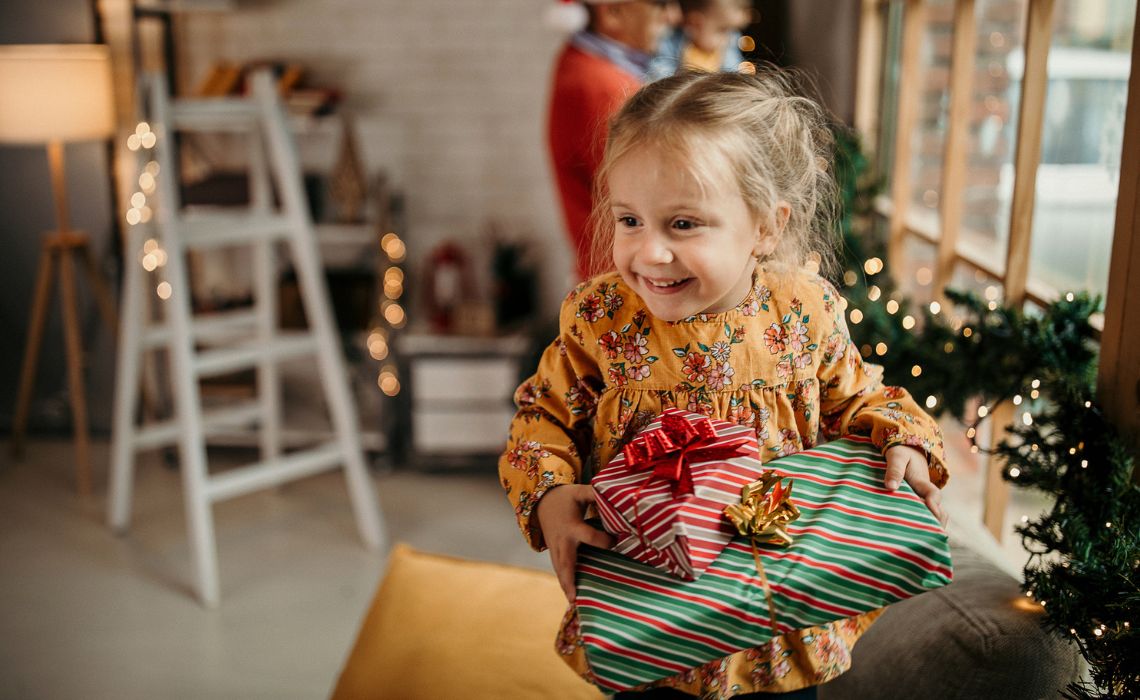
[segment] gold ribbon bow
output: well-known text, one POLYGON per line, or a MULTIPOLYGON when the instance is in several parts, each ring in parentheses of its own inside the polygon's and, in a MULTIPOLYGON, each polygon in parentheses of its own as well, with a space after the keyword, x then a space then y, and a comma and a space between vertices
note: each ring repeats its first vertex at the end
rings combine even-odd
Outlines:
POLYGON ((771 626, 774 634, 779 635, 775 609, 769 584, 756 547, 758 543, 788 546, 794 542, 787 530, 787 525, 800 516, 800 511, 790 500, 792 485, 790 478, 786 488, 781 476, 773 471, 765 471, 758 480, 742 487, 741 503, 728 505, 723 511, 740 534, 750 539, 752 551, 769 610, 771 626))

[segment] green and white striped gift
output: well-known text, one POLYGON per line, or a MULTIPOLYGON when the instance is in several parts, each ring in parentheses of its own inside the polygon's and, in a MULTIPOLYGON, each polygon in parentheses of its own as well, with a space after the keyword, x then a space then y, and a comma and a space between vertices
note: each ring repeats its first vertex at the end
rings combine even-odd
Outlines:
MULTIPOLYGON (((885 461, 868 439, 850 437, 768 463, 764 466, 793 479, 792 500, 802 513, 787 529, 796 542, 786 549, 761 543, 757 549, 769 582, 780 634, 862 614, 951 582, 952 570, 946 535, 934 516, 905 483, 894 493, 883 488, 885 461)), ((736 538, 698 580, 687 582, 617 553, 584 546, 579 551, 576 604, 582 638, 595 683, 606 691, 619 691, 673 675, 741 650, 763 644, 773 637, 769 611, 749 540, 736 538)))

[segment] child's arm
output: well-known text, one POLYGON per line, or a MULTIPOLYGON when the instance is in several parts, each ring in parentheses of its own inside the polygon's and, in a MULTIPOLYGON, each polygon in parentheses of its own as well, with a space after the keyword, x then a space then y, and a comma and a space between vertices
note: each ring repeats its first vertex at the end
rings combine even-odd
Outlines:
POLYGON ((590 448, 590 425, 603 384, 596 361, 590 352, 596 340, 585 335, 591 329, 577 315, 579 293, 574 293, 564 302, 560 322, 561 334, 544 352, 536 374, 521 384, 515 395, 518 410, 512 422, 506 449, 499 462, 500 479, 515 510, 520 528, 532 547, 539 551, 549 547, 554 568, 567 595, 572 596, 575 556, 580 541, 607 547, 608 537, 585 524, 582 511, 594 500, 592 487, 579 484, 584 455, 590 448))
POLYGON ((883 451, 888 463, 885 481, 888 488, 896 488, 904 477, 937 517, 944 518, 940 503, 940 488, 947 480, 941 431, 937 424, 902 387, 883 386, 881 366, 863 362, 858 349, 851 340, 844 317, 844 302, 830 284, 821 281, 827 318, 822 343, 824 349, 817 375, 820 385, 821 404, 820 409, 822 430, 829 439, 848 433, 866 434, 883 451))
POLYGON ((583 517, 586 508, 594 503, 595 493, 592 485, 570 484, 550 489, 539 502, 535 510, 541 531, 546 534, 545 541, 549 549, 551 561, 560 584, 568 600, 573 601, 576 594, 575 581, 576 557, 578 546, 583 543, 607 549, 614 545, 614 537, 587 524, 583 517))

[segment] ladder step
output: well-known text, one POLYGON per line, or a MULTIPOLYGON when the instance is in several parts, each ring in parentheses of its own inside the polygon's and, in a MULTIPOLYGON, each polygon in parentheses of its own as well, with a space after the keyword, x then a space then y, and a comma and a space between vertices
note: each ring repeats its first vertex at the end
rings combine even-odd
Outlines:
MULTIPOLYGON (((255 422, 261 416, 261 405, 256 402, 243 402, 224 408, 204 412, 202 418, 202 430, 205 437, 255 422)), ((134 439, 134 449, 139 450, 153 449, 176 443, 184 429, 177 419, 157 422, 139 428, 134 439)))
POLYGON ((198 377, 213 376, 255 367, 263 360, 281 360, 314 354, 318 348, 316 337, 307 331, 281 333, 267 340, 252 339, 233 346, 206 350, 197 354, 195 361, 195 371, 198 377))
POLYGON ((209 477, 205 488, 207 499, 212 503, 266 488, 279 484, 319 473, 340 464, 344 456, 343 449, 339 442, 333 441, 308 450, 296 452, 277 458, 230 470, 209 477))
POLYGON ((248 245, 258 241, 284 238, 292 234, 295 225, 293 221, 284 215, 254 213, 238 209, 226 211, 211 208, 205 209, 188 210, 175 218, 175 225, 181 229, 183 245, 191 249, 202 249, 232 245, 248 245))
POLYGON ((257 105, 248 98, 232 97, 224 98, 194 98, 174 100, 169 106, 170 120, 174 129, 208 131, 247 131, 254 125, 259 114, 257 105))
MULTIPOLYGON (((248 335, 256 330, 257 314, 253 309, 238 309, 228 311, 214 312, 194 316, 191 321, 191 325, 194 341, 200 343, 223 342, 227 340, 233 340, 235 336, 248 335)), ((151 349, 168 345, 173 334, 169 324, 154 324, 144 330, 141 335, 141 344, 143 349, 151 349)))

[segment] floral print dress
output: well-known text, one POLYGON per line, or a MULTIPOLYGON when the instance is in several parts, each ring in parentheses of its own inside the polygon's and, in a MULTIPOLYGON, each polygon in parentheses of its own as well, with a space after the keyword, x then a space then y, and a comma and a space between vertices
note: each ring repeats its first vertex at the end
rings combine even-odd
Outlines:
MULTIPOLYGON (((844 318, 846 303, 829 282, 808 273, 776 275, 758 266, 750 293, 737 307, 723 313, 698 315, 674 323, 655 319, 617 273, 607 273, 577 286, 562 303, 559 337, 545 350, 536 373, 515 391, 518 408, 498 471, 525 538, 537 551, 546 548, 534 512, 539 499, 553 486, 589 482, 588 465, 605 465, 626 442, 665 408, 678 407, 755 428, 764 462, 814 446, 818 439, 856 433, 869 436, 880 450, 902 443, 927 453, 931 478, 939 487, 946 482, 942 440, 937 425, 902 388, 882 386, 880 367, 864 362, 849 336, 844 318)), ((728 698, 747 691, 785 692, 829 681, 849 668, 853 644, 881 611, 789 634, 656 683, 707 698, 728 698)), ((572 618, 557 646, 568 662, 588 679, 590 671, 572 618)))

